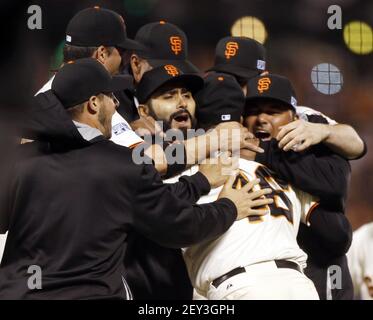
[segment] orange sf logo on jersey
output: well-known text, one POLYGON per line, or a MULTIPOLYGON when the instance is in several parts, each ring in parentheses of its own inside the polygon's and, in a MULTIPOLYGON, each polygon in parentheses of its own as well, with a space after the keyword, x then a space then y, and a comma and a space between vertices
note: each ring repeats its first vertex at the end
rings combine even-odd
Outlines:
POLYGON ((237 42, 229 42, 226 44, 226 48, 225 53, 226 59, 229 59, 237 54, 237 51, 239 47, 237 42))
POLYGON ((173 36, 168 40, 170 40, 171 50, 175 53, 173 54, 178 55, 182 50, 182 41, 180 37, 178 36, 173 36))
POLYGON ((178 75, 179 75, 179 71, 178 70, 175 66, 171 65, 165 65, 164 68, 167 72, 170 75, 174 77, 178 75))
POLYGON ((265 78, 263 78, 259 79, 258 83, 258 87, 257 87, 259 92, 262 93, 267 90, 269 89, 271 82, 271 80, 267 77, 265 78))

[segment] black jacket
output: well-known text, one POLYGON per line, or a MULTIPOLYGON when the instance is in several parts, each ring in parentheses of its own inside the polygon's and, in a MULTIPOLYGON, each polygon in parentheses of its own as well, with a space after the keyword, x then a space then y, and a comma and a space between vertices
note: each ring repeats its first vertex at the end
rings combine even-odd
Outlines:
POLYGON ((132 162, 131 151, 127 148, 116 145, 100 136, 90 142, 83 139, 59 102, 51 92, 37 96, 39 112, 34 111, 26 128, 25 136, 40 140, 20 146, 18 158, 6 183, 2 185, 6 194, 0 201, 0 215, 10 217, 2 220, 1 232, 9 231, 0 271, 0 299, 21 299, 30 298, 55 299, 130 298, 126 283, 126 272, 123 262, 126 258, 128 238, 136 232, 165 247, 178 248, 216 237, 226 231, 236 218, 236 207, 229 199, 221 199, 211 204, 193 206, 175 196, 163 182, 152 165, 136 165, 132 162), (27 284, 30 275, 27 271, 30 265, 39 265, 42 271, 42 289, 29 290, 27 284))

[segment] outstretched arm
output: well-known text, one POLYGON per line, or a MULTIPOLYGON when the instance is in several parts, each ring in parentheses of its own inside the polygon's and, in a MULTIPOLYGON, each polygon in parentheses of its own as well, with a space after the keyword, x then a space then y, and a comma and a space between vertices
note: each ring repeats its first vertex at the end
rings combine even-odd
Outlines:
MULTIPOLYGON (((305 150, 311 146, 316 144, 323 143, 333 151, 347 159, 356 159, 362 157, 365 153, 366 148, 364 142, 357 133, 351 126, 344 124, 331 125, 326 123, 314 123, 301 120, 296 120, 282 127, 277 137, 276 137, 279 142, 279 147, 285 151, 294 150, 292 151, 300 152, 305 150)), ((313 116, 314 119, 317 116, 313 116)))

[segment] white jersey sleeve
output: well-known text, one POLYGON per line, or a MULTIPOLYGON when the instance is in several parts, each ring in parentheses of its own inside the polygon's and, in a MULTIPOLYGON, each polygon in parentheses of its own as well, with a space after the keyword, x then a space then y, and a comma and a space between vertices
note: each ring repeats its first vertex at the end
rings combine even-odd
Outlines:
POLYGON ((373 300, 373 222, 361 227, 354 232, 351 246, 348 253, 347 252, 348 263, 354 287, 354 294, 356 299, 373 300))
POLYGON ((143 142, 143 139, 138 136, 132 129, 126 120, 117 112, 115 112, 112 118, 112 136, 110 140, 117 144, 127 147, 132 148, 139 144, 143 142))
POLYGON ((299 118, 304 120, 307 121, 307 116, 310 115, 319 115, 325 118, 330 125, 334 125, 338 124, 336 121, 328 117, 324 114, 314 109, 304 106, 297 106, 296 108, 296 112, 299 118))
POLYGON ((309 218, 312 213, 314 210, 319 204, 319 199, 316 197, 310 194, 297 189, 298 188, 293 188, 300 202, 301 207, 300 214, 301 212, 300 218, 300 222, 305 223, 303 224, 309 225, 309 218))

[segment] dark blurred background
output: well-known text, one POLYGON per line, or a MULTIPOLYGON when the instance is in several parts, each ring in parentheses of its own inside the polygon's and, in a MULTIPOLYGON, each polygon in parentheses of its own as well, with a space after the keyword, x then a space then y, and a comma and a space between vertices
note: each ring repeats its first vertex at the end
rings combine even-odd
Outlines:
POLYGON ((268 70, 288 76, 296 88, 299 104, 317 109, 339 122, 353 125, 368 144, 368 153, 363 159, 351 162, 353 172, 350 186, 347 213, 354 229, 365 223, 373 221, 373 155, 373 126, 371 122, 373 118, 373 0, 284 0, 280 1, 262 0, 117 0, 98 1, 83 0, 16 1, 0 0, 0 37, 2 45, 0 51, 0 141, 3 159, 8 155, 7 140, 20 122, 31 97, 48 79, 53 68, 57 68, 62 60, 62 51, 67 23, 74 14, 84 8, 97 5, 117 11, 124 17, 129 37, 133 37, 142 24, 159 20, 165 20, 177 25, 186 32, 189 40, 189 58, 204 71, 213 64, 214 46, 219 39, 230 34, 249 36, 263 42, 268 51, 268 70), (28 30, 27 23, 29 16, 27 10, 30 5, 39 5, 42 10, 42 30, 28 30), (342 10, 342 30, 329 30, 327 23, 330 16, 327 12, 329 5, 339 5, 342 10))

